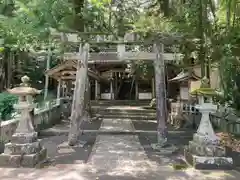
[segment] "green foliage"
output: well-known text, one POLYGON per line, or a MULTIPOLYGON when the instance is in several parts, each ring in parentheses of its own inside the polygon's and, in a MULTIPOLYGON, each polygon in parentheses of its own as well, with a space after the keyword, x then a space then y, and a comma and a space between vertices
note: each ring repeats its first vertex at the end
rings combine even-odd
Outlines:
POLYGON ((14 112, 13 105, 13 104, 17 102, 17 97, 6 92, 2 92, 4 93, 0 93, 0 110, 1 120, 6 120, 10 118, 12 113, 14 112))

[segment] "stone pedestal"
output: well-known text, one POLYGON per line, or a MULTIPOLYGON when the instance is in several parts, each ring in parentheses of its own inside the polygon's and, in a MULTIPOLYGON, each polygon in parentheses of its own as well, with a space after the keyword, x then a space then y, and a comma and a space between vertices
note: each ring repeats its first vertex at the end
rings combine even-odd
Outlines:
MULTIPOLYGON (((47 152, 45 148, 42 147, 40 142, 37 137, 37 131, 36 133, 32 124, 32 116, 30 112, 34 109, 35 105, 27 100, 27 96, 36 94, 38 91, 32 88, 25 86, 23 87, 18 87, 8 91, 13 94, 19 95, 19 103, 14 105, 14 108, 19 112, 21 112, 20 120, 15 133, 13 134, 11 142, 6 144, 5 145, 4 153, 0 154, 0 166, 9 167, 35 167, 39 163, 44 162, 47 156, 47 152)), ((22 79, 23 85, 27 85, 26 84, 22 79)))
POLYGON ((212 127, 212 125, 209 118, 209 114, 216 111, 217 110, 217 106, 212 104, 211 102, 209 103, 203 103, 205 102, 199 101, 202 102, 201 104, 196 106, 196 107, 202 114, 201 122, 197 131, 198 132, 193 135, 193 140, 189 142, 189 145, 185 148, 184 155, 187 162, 197 169, 231 169, 233 163, 232 158, 228 157, 225 156, 226 152, 225 147, 220 146, 218 137, 216 136, 212 127))

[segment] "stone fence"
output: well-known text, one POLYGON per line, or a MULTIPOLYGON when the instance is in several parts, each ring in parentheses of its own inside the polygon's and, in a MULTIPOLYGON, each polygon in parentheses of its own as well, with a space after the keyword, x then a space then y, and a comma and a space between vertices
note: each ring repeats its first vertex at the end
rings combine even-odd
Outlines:
MULTIPOLYGON (((234 135, 240 135, 240 118, 236 115, 234 115, 234 111, 230 109, 228 110, 229 112, 227 113, 225 108, 220 106, 219 107, 218 112, 210 114, 210 119, 214 127, 222 131, 230 133, 234 135)), ((178 126, 179 121, 183 120, 188 122, 189 121, 190 123, 194 121, 197 125, 199 124, 201 117, 201 113, 199 113, 195 107, 195 105, 185 103, 173 102, 171 104, 171 109, 170 116, 169 120, 172 125, 177 126, 178 126)))
MULTIPOLYGON (((53 126, 55 124, 60 123, 62 114, 64 111, 64 107, 62 99, 57 99, 59 100, 55 100, 47 102, 46 102, 44 106, 38 107, 34 109, 34 121, 33 123, 36 130, 37 131, 53 126)), ((1 152, 1 144, 10 141, 12 136, 16 129, 17 125, 19 121, 19 115, 16 115, 13 119, 5 121, 0 122, 0 154, 1 152)))
POLYGON ((240 118, 235 115, 231 113, 228 115, 218 112, 217 113, 211 114, 211 121, 216 128, 221 130, 225 132, 231 133, 231 134, 239 136, 240 134, 240 118))

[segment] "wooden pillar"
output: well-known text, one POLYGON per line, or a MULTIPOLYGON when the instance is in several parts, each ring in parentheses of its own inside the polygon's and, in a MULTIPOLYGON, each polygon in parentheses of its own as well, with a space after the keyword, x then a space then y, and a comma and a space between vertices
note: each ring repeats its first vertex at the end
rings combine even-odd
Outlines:
POLYGON ((65 81, 62 81, 61 84, 62 93, 62 97, 65 97, 66 93, 65 95, 65 91, 66 89, 65 88, 66 84, 65 86, 65 81))
POLYGON ((155 98, 156 97, 155 88, 155 80, 153 76, 152 81, 152 98, 155 98))
POLYGON ((86 83, 87 79, 88 63, 89 45, 85 44, 83 48, 80 44, 79 51, 79 52, 81 56, 78 60, 77 65, 76 80, 72 104, 72 110, 71 114, 70 127, 68 139, 68 144, 72 146, 76 144, 78 140, 78 136, 80 135, 80 128, 81 124, 84 119, 85 111, 84 101, 85 97, 86 83))
POLYGON ((57 99, 59 99, 61 95, 61 79, 58 79, 58 83, 57 92, 57 99))
POLYGON ((166 125, 167 117, 166 96, 166 92, 165 75, 165 71, 163 55, 164 51, 164 45, 162 44, 158 45, 155 45, 155 52, 157 53, 157 57, 155 61, 154 62, 155 74, 156 102, 156 109, 157 115, 158 129, 157 127, 158 133, 158 143, 160 146, 165 144, 165 143, 167 140, 167 129, 166 125))
POLYGON ((98 100, 99 99, 98 94, 99 96, 98 83, 98 82, 99 81, 95 80, 95 100, 98 100))
POLYGON ((111 79, 110 84, 110 88, 111 100, 113 100, 114 99, 113 94, 113 81, 111 79))
POLYGON ((98 81, 98 99, 101 99, 101 85, 98 81))
POLYGON ((136 79, 135 82, 135 99, 138 100, 139 98, 139 92, 138 83, 138 79, 136 79))
POLYGON ((125 44, 118 44, 117 46, 117 50, 119 59, 123 59, 122 58, 126 50, 125 49, 125 44))
POLYGON ((115 83, 114 92, 114 99, 118 98, 117 97, 118 81, 118 75, 117 77, 118 73, 119 72, 115 72, 114 75, 114 85, 115 83))
POLYGON ((113 94, 114 96, 113 92, 114 94, 113 89, 113 72, 111 70, 111 75, 110 86, 110 90, 111 100, 115 99, 114 98, 114 97, 113 94))

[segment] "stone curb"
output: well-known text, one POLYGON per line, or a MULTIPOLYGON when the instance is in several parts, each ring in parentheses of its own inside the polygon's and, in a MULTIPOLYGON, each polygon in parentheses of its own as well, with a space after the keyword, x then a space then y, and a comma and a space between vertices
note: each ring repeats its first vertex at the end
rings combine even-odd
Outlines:
MULTIPOLYGON (((149 131, 139 130, 127 131, 123 131, 119 130, 119 131, 99 130, 83 130, 84 135, 85 134, 89 133, 90 134, 103 134, 110 135, 120 135, 124 134, 128 135, 143 134, 157 134, 157 131, 149 131)), ((55 136, 68 135, 69 131, 67 130, 65 131, 63 130, 59 132, 59 131, 44 130, 38 133, 40 137, 45 136, 55 136)), ((168 131, 168 133, 176 133, 176 132, 180 134, 182 133, 186 133, 183 131, 168 131)))

